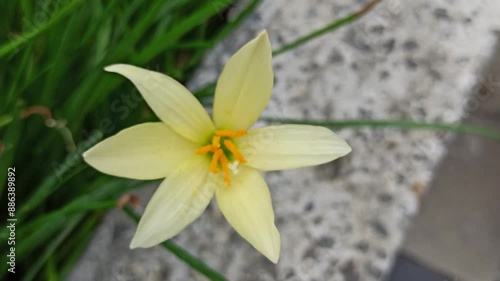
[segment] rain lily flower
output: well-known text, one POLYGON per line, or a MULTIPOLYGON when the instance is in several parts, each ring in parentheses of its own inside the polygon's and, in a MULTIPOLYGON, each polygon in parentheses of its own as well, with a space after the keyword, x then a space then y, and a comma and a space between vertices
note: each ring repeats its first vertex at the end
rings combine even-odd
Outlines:
POLYGON ((120 177, 149 180, 165 178, 156 191, 146 208, 131 243, 131 248, 153 246, 173 237, 200 216, 215 194, 219 208, 227 220, 243 238, 274 263, 278 262, 280 251, 280 235, 274 223, 274 214, 269 189, 260 171, 283 170, 326 163, 349 153, 351 149, 345 141, 325 127, 305 125, 280 125, 251 129, 269 102, 273 86, 273 76, 270 44, 267 33, 263 31, 254 39, 241 48, 227 63, 218 81, 216 88, 212 119, 193 95, 182 85, 166 75, 129 65, 119 64, 106 67, 106 71, 119 73, 134 83, 146 101, 162 122, 145 123, 126 129, 94 146, 83 154, 86 162, 101 172, 120 177))

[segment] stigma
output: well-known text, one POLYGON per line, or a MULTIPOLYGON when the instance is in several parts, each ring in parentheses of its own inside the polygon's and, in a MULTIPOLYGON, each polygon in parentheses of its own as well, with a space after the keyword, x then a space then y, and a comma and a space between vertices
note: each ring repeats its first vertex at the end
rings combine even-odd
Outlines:
POLYGON ((239 130, 235 131, 229 130, 217 130, 212 138, 211 142, 212 143, 195 150, 195 153, 199 155, 204 155, 208 153, 212 153, 212 157, 210 165, 210 171, 213 173, 219 173, 222 169, 225 184, 229 187, 231 184, 229 171, 232 170, 236 175, 237 171, 237 165, 240 163, 245 164, 247 161, 237 148, 237 146, 232 142, 231 138, 237 138, 248 133, 246 130, 239 130), (229 164, 228 158, 224 151, 231 153, 235 160, 233 164, 229 164))

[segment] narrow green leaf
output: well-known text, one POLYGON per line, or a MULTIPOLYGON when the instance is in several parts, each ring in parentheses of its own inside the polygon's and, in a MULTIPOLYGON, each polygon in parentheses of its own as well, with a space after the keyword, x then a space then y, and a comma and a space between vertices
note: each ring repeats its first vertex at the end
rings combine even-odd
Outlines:
POLYGON ((8 90, 6 96, 2 105, 0 105, 2 107, 1 110, 6 110, 10 107, 15 103, 15 98, 22 92, 23 84, 29 76, 28 74, 31 67, 30 61, 31 61, 33 56, 32 52, 32 45, 28 45, 28 46, 22 56, 21 63, 20 61, 19 67, 16 72, 8 90))
POLYGON ((78 145, 77 152, 72 153, 67 156, 62 164, 55 168, 56 170, 43 181, 43 182, 24 203, 18 212, 18 219, 22 219, 31 210, 37 207, 44 200, 58 188, 67 180, 66 176, 74 171, 82 161, 81 158, 80 153, 84 151, 102 139, 102 134, 98 135, 95 135, 94 138, 85 143, 78 145))
MULTIPOLYGON (((214 7, 212 2, 206 4, 176 25, 173 29, 161 36, 156 37, 153 41, 149 43, 145 49, 141 51, 133 61, 134 64, 142 65, 149 61, 171 45, 172 45, 188 31, 204 22, 204 21, 218 12, 214 7)), ((219 8, 224 8, 233 3, 233 0, 228 0, 221 3, 219 8)))
POLYGON ((321 126, 333 128, 350 128, 361 127, 382 128, 386 127, 391 128, 412 129, 431 130, 451 132, 461 133, 465 133, 479 136, 488 137, 500 140, 500 132, 495 130, 479 126, 468 124, 437 123, 423 122, 407 120, 355 120, 333 121, 316 121, 308 120, 288 119, 266 118, 262 118, 262 120, 274 123, 289 124, 304 124, 321 126))
POLYGON ((56 268, 56 263, 55 258, 54 256, 50 256, 47 261, 46 266, 44 271, 45 273, 45 277, 47 281, 58 281, 59 279, 58 275, 59 275, 56 268))
POLYGON ((73 50, 72 45, 73 47, 75 39, 74 37, 78 27, 80 17, 71 17, 67 25, 64 26, 64 31, 62 34, 61 39, 52 60, 52 63, 45 79, 44 87, 39 100, 39 104, 45 105, 49 105, 55 94, 57 94, 56 87, 65 79, 61 79, 68 70, 71 65, 68 60, 72 58, 69 54, 73 50))
POLYGON ((60 280, 67 280, 67 277, 73 269, 73 268, 87 248, 88 244, 94 235, 97 228, 96 226, 99 222, 96 217, 92 217, 81 228, 73 239, 76 243, 75 242, 76 246, 71 248, 68 255, 64 255, 58 254, 58 257, 62 260, 62 264, 59 271, 60 280))
POLYGON ((215 45, 216 43, 220 41, 242 24, 244 20, 246 20, 249 16, 253 14, 253 13, 261 2, 263 1, 261 0, 254 0, 249 2, 245 8, 235 17, 235 19, 229 22, 225 25, 222 28, 222 29, 217 35, 210 43, 211 43, 211 47, 215 45))
POLYGON ((372 0, 367 4, 360 10, 330 24, 311 33, 301 37, 300 38, 277 49, 273 51, 273 56, 276 56, 302 45, 320 36, 337 29, 347 24, 352 22, 365 14, 370 10, 378 3, 382 0, 372 0))
MULTIPOLYGON (((179 246, 171 240, 168 240, 160 244, 165 248, 194 269, 202 274, 211 280, 216 281, 223 281, 227 280, 225 277, 211 268, 202 261, 185 250, 179 246)), ((137 223, 139 222, 140 218, 133 210, 126 206, 123 210, 127 215, 137 223)))
MULTIPOLYGON (((0 196, 3 195, 7 187, 6 180, 7 182, 7 169, 10 167, 16 168, 13 166, 14 158, 15 154, 22 136, 23 126, 21 118, 14 118, 4 130, 4 134, 1 139, 3 147, 3 153, 0 157, 0 175, 0 196)), ((15 113, 19 113, 16 110, 15 113)))
POLYGON ((9 124, 10 123, 14 120, 14 117, 11 115, 2 115, 4 116, 0 116, 0 128, 9 124))
MULTIPOLYGON (((314 31, 306 35, 301 37, 294 41, 272 51, 274 57, 304 44, 320 36, 337 29, 347 24, 352 22, 365 14, 373 8, 380 0, 372 0, 360 10, 348 16, 334 22, 324 27, 314 31)), ((250 4, 248 8, 254 9, 250 4)), ((216 82, 214 81, 208 84, 215 84, 216 82)), ((213 92, 209 94, 209 95, 213 95, 213 92)), ((208 95, 204 95, 205 97, 208 95)), ((257 5, 257 3, 254 4, 257 5)))
POLYGON ((68 4, 57 14, 48 21, 45 25, 38 27, 27 33, 22 35, 18 38, 0 46, 0 58, 1 58, 15 51, 20 48, 29 41, 43 33, 69 15, 86 0, 75 0, 68 4))
POLYGON ((59 234, 55 236, 43 251, 37 258, 33 260, 33 264, 23 276, 22 281, 32 281, 37 275, 40 270, 47 260, 56 250, 74 229, 79 223, 83 219, 83 215, 77 215, 72 217, 68 218, 65 225, 59 233, 59 234))

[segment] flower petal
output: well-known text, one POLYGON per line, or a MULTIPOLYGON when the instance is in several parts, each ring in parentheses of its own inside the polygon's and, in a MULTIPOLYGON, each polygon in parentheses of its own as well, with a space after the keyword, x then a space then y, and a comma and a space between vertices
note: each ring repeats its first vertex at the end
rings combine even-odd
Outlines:
POLYGON ((300 167, 316 165, 328 162, 334 160, 347 154, 351 151, 350 147, 345 141, 330 130, 324 127, 307 125, 278 125, 250 130, 247 135, 235 140, 239 150, 243 154, 247 161, 247 165, 260 170, 266 171, 290 169, 300 167))
POLYGON ((153 123, 146 123, 134 126, 121 131, 117 134, 104 140, 85 152, 83 155, 84 160, 90 165, 96 169, 104 173, 116 176, 135 179, 156 179, 166 177, 182 163, 193 156, 197 145, 179 135, 168 126, 160 121, 153 123))
POLYGON ((217 128, 231 130, 245 130, 251 127, 257 120, 269 102, 273 86, 273 75, 271 58, 272 54, 270 43, 266 32, 264 30, 254 39, 241 48, 238 52, 231 57, 224 68, 217 82, 213 112, 213 118, 217 128))
POLYGON ((130 246, 132 248, 142 247, 144 248, 153 246, 173 237, 200 216, 206 208, 213 196, 215 185, 214 181, 210 181, 209 170, 209 160, 203 157, 195 156, 164 180, 157 190, 148 204, 139 224, 136 232, 130 246))
POLYGON ((274 263, 278 262, 280 251, 280 235, 274 223, 274 214, 269 190, 263 178, 257 170, 245 166, 239 168, 239 174, 231 176, 231 186, 227 187, 220 185, 216 190, 216 196, 219 207, 225 217, 238 233, 260 252, 274 263))
POLYGON ((160 73, 125 64, 116 64, 105 68, 106 71, 119 73, 129 79, 136 86, 148 104, 159 118, 165 123, 171 126, 179 134, 197 143, 202 143, 209 139, 214 130, 214 126, 208 114, 203 107, 193 95, 181 84, 170 77, 160 73))

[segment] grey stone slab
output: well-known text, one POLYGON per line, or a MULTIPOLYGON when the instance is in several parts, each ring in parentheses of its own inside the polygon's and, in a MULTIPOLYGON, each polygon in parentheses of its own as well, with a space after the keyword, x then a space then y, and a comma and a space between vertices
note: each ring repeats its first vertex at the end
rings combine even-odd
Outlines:
MULTIPOLYGON (((423 200, 422 211, 416 219, 410 230, 403 248, 407 252, 429 265, 448 273, 462 281, 490 281, 500 274, 500 141, 465 135, 460 135, 450 144, 448 152, 437 169, 429 192, 423 200)), ((471 95, 470 108, 466 122, 486 126, 500 131, 500 45, 493 59, 493 67, 485 72, 471 95)))
MULTIPOLYGON (((311 168, 265 174, 272 195, 277 225, 282 237, 281 259, 277 265, 271 263, 237 235, 225 221, 213 203, 203 216, 173 239, 233 280, 301 280, 364 281, 379 280, 387 273, 411 219, 418 210, 420 193, 413 190, 426 187, 445 148, 441 136, 430 132, 364 128, 339 132, 352 146, 354 152, 338 161, 311 168)), ((391 0, 383 2, 363 19, 274 59, 275 85, 272 99, 264 116, 338 120, 367 118, 457 122, 465 111, 464 104, 479 75, 479 71, 492 55, 494 42, 493 30, 498 27, 499 2, 494 0, 484 1, 408 1, 391 0)), ((265 27, 275 48, 359 9, 366 1, 303 1, 267 0, 252 17, 230 36, 209 53, 189 87, 196 88, 217 77, 228 58, 241 46, 265 27)), ((127 246, 133 234, 134 225, 113 212, 106 219, 87 252, 69 280, 205 280, 161 248, 129 251, 127 246), (112 274, 123 271, 123 276, 112 274)), ((143 203, 147 201, 148 196, 142 196, 143 203)))
POLYGON ((438 272, 434 271, 428 267, 421 264, 414 260, 403 255, 398 255, 395 262, 391 273, 387 280, 388 281, 444 281, 453 280, 453 279, 438 272))

